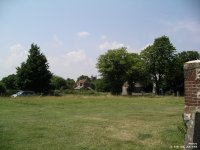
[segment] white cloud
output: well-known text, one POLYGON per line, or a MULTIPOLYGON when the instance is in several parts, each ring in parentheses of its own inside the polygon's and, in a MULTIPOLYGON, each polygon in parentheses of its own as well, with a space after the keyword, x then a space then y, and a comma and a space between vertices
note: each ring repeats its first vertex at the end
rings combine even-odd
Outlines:
POLYGON ((21 64, 23 60, 24 61, 25 60, 27 56, 27 52, 23 50, 23 48, 21 44, 17 44, 10 47, 10 53, 8 57, 6 58, 5 62, 6 66, 11 67, 15 67, 21 64))
POLYGON ((103 39, 107 39, 107 36, 103 35, 102 34, 101 39, 105 40, 103 39))
POLYGON ((50 70, 57 75, 67 78, 69 77, 75 79, 81 75, 83 74, 88 76, 97 74, 97 72, 95 66, 95 62, 90 58, 87 55, 83 49, 79 49, 79 50, 72 51, 67 53, 66 54, 55 57, 48 57, 49 64, 50 66, 50 70))
POLYGON ((77 35, 80 37, 87 37, 91 34, 89 32, 83 31, 82 32, 78 32, 77 35))
POLYGON ((104 50, 115 49, 123 47, 124 47, 126 46, 122 43, 116 42, 109 43, 111 42, 105 42, 101 44, 98 46, 99 49, 103 51, 104 50))
POLYGON ((141 51, 142 50, 148 46, 152 44, 148 44, 142 47, 143 48, 138 48, 122 43, 118 42, 114 41, 116 42, 105 42, 99 45, 98 48, 100 50, 104 52, 104 51, 112 49, 117 49, 122 47, 126 47, 128 52, 133 53, 140 53, 141 51))
POLYGON ((1 62, 0 66, 2 74, 1 73, 2 78, 4 76, 6 76, 10 74, 16 73, 16 67, 20 66, 22 62, 26 60, 27 56, 27 52, 26 52, 21 44, 17 44, 10 46, 9 51, 9 52, 8 56, 4 58, 1 62))

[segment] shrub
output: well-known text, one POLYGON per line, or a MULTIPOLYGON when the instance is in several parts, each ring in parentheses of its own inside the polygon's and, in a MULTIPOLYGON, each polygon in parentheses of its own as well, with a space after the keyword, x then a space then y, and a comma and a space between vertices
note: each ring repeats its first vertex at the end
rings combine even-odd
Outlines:
POLYGON ((0 82, 0 95, 2 96, 6 94, 6 89, 3 83, 0 82))
POLYGON ((6 96, 10 96, 18 92, 18 90, 8 89, 6 91, 6 96))

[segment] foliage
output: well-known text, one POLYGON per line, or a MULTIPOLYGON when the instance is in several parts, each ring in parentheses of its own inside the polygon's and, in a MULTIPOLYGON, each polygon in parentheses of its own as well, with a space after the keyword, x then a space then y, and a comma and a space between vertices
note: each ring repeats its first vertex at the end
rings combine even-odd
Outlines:
POLYGON ((14 74, 10 74, 12 75, 8 75, 8 76, 3 78, 1 81, 4 85, 5 85, 6 89, 10 89, 15 90, 17 89, 16 79, 16 75, 14 74))
POLYGON ((184 63, 192 60, 196 60, 200 59, 200 54, 196 51, 182 51, 184 52, 180 52, 177 57, 178 57, 178 58, 180 62, 180 63, 184 64, 184 63))
POLYGON ((65 79, 64 79, 61 77, 54 75, 51 77, 51 81, 50 85, 51 83, 51 88, 55 90, 55 89, 58 90, 65 89, 66 87, 66 83, 65 79))
POLYGON ((24 62, 22 63, 20 67, 17 67, 17 83, 20 89, 25 90, 31 90, 37 92, 47 92, 50 88, 50 80, 52 76, 51 71, 50 73, 49 68, 47 60, 45 56, 45 55, 40 52, 40 48, 37 45, 33 44, 32 43, 31 48, 29 51, 28 59, 24 62))
POLYGON ((98 79, 93 82, 94 84, 95 90, 99 92, 109 92, 110 90, 110 84, 109 83, 104 80, 106 79, 100 78, 102 79, 98 79))
POLYGON ((64 78, 57 76, 53 75, 51 79, 51 89, 56 90, 71 89, 73 89, 75 82, 73 79, 68 78, 65 80, 64 78))
POLYGON ((172 73, 173 63, 174 58, 175 56, 175 52, 176 52, 175 48, 172 44, 167 36, 161 36, 163 37, 156 38, 154 41, 153 45, 148 46, 148 47, 141 52, 142 58, 144 59, 145 63, 146 70, 147 70, 152 78, 151 77, 152 82, 154 82, 156 86, 156 93, 159 93, 160 88, 164 88, 164 82, 167 76, 171 73, 172 73))
MULTIPOLYGON (((127 48, 119 48, 121 49, 109 50, 105 55, 101 55, 98 60, 97 67, 103 78, 103 80, 99 83, 97 81, 97 86, 104 83, 102 81, 103 81, 107 84, 103 85, 107 87, 105 88, 110 88, 112 94, 117 94, 121 93, 121 89, 123 84, 127 81, 128 81, 129 86, 128 90, 130 94, 132 93, 134 89, 135 83, 140 82, 145 88, 149 86, 150 82, 149 81, 149 76, 147 70, 146 70, 144 61, 139 54, 135 53, 128 53, 126 49, 127 48)), ((105 90, 101 89, 99 89, 103 91, 105 90)), ((98 86, 97 89, 99 88, 98 86)))
POLYGON ((77 78, 77 81, 81 80, 86 79, 89 81, 91 81, 91 80, 88 76, 84 75, 81 75, 81 76, 77 78))
POLYGON ((61 90, 54 90, 53 92, 53 96, 62 96, 63 95, 61 90))
POLYGON ((131 94, 134 90, 135 84, 139 82, 140 83, 146 88, 148 85, 149 87, 149 76, 147 70, 146 70, 144 61, 139 54, 135 53, 129 53, 129 57, 127 63, 128 67, 129 65, 130 67, 127 71, 127 80, 129 85, 128 90, 129 94, 131 94))
POLYGON ((73 89, 75 84, 75 81, 73 79, 67 78, 66 81, 66 88, 69 89, 73 89))
POLYGON ((82 89, 77 90, 71 89, 64 90, 64 94, 80 95, 100 95, 100 93, 93 90, 90 90, 82 88, 82 89))
POLYGON ((120 94, 123 83, 127 80, 127 75, 128 75, 127 71, 130 67, 128 64, 129 55, 126 48, 122 47, 122 48, 112 50, 108 50, 105 54, 101 55, 100 56, 98 59, 97 67, 102 76, 105 80, 105 81, 110 83, 110 92, 113 94, 120 94))
POLYGON ((4 84, 1 82, 0 83, 0 95, 4 95, 6 93, 6 89, 4 84))
MULTIPOLYGON (((146 92, 152 91, 153 84, 155 84, 157 95, 163 91, 169 94, 178 92, 183 93, 184 91, 184 73, 183 66, 185 62, 193 60, 200 59, 200 54, 196 51, 184 51, 177 54, 175 48, 172 44, 167 36, 162 36, 155 39, 153 44, 145 48, 140 54, 136 53, 129 53, 125 47, 109 50, 104 54, 99 56, 96 66, 101 76, 100 80, 95 77, 91 76, 91 78, 85 75, 81 75, 77 80, 87 79, 89 83, 91 88, 99 92, 110 92, 117 95, 121 93, 122 89, 122 85, 127 81, 129 86, 128 90, 129 94, 130 94, 135 90, 134 87, 136 83, 140 83, 142 85, 142 89, 146 92)), ((22 62, 21 66, 17 68, 17 72, 15 76, 15 74, 9 75, 1 80, 3 84, 5 89, 7 89, 7 93, 12 93, 17 90, 30 90, 38 92, 48 93, 48 90, 56 90, 73 89, 75 85, 75 81, 69 78, 65 79, 61 77, 53 75, 49 70, 49 66, 46 58, 44 54, 40 52, 40 48, 36 45, 32 44, 29 52, 28 59, 24 62, 22 62)), ((53 93, 58 93, 57 91, 53 93)))
MULTIPOLYGON (((140 54, 132 53, 127 52, 126 48, 121 48, 112 50, 108 50, 105 54, 100 56, 98 59, 97 68, 101 74, 102 78, 108 86, 107 86, 110 90, 112 94, 118 94, 121 92, 121 88, 124 82, 128 81, 129 86, 128 90, 130 94, 134 89, 134 84, 138 82, 143 85, 143 90, 147 91, 151 91, 154 83, 155 85, 155 94, 164 94, 164 92, 172 93, 178 91, 182 93, 184 92, 184 76, 183 67, 184 63, 191 60, 200 59, 200 54, 196 51, 186 51, 177 53, 175 48, 167 36, 162 36, 155 39, 153 44, 144 49, 140 54)), ((103 91, 105 91, 97 86, 104 83, 101 81, 97 81, 96 85, 96 89, 103 91)))
POLYGON ((174 69, 173 74, 167 78, 171 77, 171 79, 166 82, 169 83, 169 87, 172 87, 173 91, 177 91, 181 93, 185 92, 184 91, 184 71, 183 69, 184 63, 189 61, 194 60, 200 59, 200 54, 196 51, 185 51, 178 53, 175 58, 174 61, 174 66, 173 64, 174 69))

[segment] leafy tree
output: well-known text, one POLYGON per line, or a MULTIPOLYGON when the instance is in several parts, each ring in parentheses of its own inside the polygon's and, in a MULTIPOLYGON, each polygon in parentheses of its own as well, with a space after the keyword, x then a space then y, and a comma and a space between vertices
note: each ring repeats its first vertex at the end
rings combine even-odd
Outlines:
POLYGON ((15 89, 13 90, 17 89, 16 79, 16 75, 14 74, 10 75, 8 75, 8 76, 3 78, 1 81, 1 82, 5 85, 6 89, 13 89, 11 90, 15 89))
POLYGON ((110 84, 103 79, 103 78, 99 79, 98 79, 93 82, 94 84, 95 90, 99 92, 109 92, 110 90, 110 84))
POLYGON ((44 54, 40 52, 40 48, 35 44, 33 44, 32 43, 31 48, 29 51, 28 59, 24 62, 22 63, 20 67, 17 67, 17 83, 20 89, 25 90, 32 90, 36 92, 47 92, 50 88, 50 80, 52 76, 52 74, 49 70, 49 66, 46 58, 44 54))
POLYGON ((128 64, 129 55, 126 48, 122 47, 122 48, 112 50, 108 50, 105 54, 99 56, 101 57, 98 58, 98 62, 96 65, 97 68, 101 74, 101 75, 105 80, 107 82, 110 84, 110 92, 113 94, 120 94, 121 92, 123 83, 127 80, 127 76, 128 72, 127 71, 130 67, 128 64))
POLYGON ((51 79, 51 83, 49 84, 51 84, 51 88, 55 90, 60 90, 66 88, 66 83, 65 79, 64 79, 61 77, 53 75, 51 79))
POLYGON ((147 85, 147 81, 148 77, 147 73, 145 69, 146 69, 144 65, 144 62, 139 54, 135 53, 129 53, 127 61, 127 66, 129 66, 131 67, 127 69, 127 79, 129 86, 128 90, 130 95, 134 90, 135 83, 140 82, 138 83, 142 83, 143 86, 146 86, 147 85))
POLYGON ((190 61, 200 59, 200 54, 196 51, 185 51, 178 53, 175 58, 174 61, 174 68, 173 75, 171 75, 171 79, 166 82, 169 83, 172 88, 173 91, 179 93, 183 93, 184 91, 184 71, 183 69, 184 63, 190 61))
POLYGON ((75 81, 73 79, 67 78, 66 81, 66 88, 69 89, 73 89, 75 84, 75 81))
POLYGON ((175 48, 172 44, 167 36, 161 36, 163 37, 156 38, 154 41, 153 45, 148 46, 148 47, 141 52, 141 55, 143 59, 145 62, 146 69, 149 73, 153 82, 155 83, 156 87, 156 92, 158 95, 160 88, 164 88, 165 79, 168 74, 172 71, 173 65, 173 61, 175 56, 175 52, 176 52, 175 48))
POLYGON ((184 63, 189 61, 196 60, 200 59, 200 54, 196 51, 185 51, 178 53, 178 58, 181 63, 184 63))

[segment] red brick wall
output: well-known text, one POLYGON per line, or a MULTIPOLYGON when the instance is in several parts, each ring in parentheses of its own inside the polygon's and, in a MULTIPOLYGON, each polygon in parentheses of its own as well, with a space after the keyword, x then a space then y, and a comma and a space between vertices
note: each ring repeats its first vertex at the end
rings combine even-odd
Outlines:
POLYGON ((200 107, 200 97, 198 97, 198 91, 200 94, 200 79, 197 78, 197 73, 200 68, 200 61, 191 61, 193 62, 189 62, 185 63, 184 68, 185 88, 185 111, 187 112, 191 112, 195 110, 199 107, 200 107))

